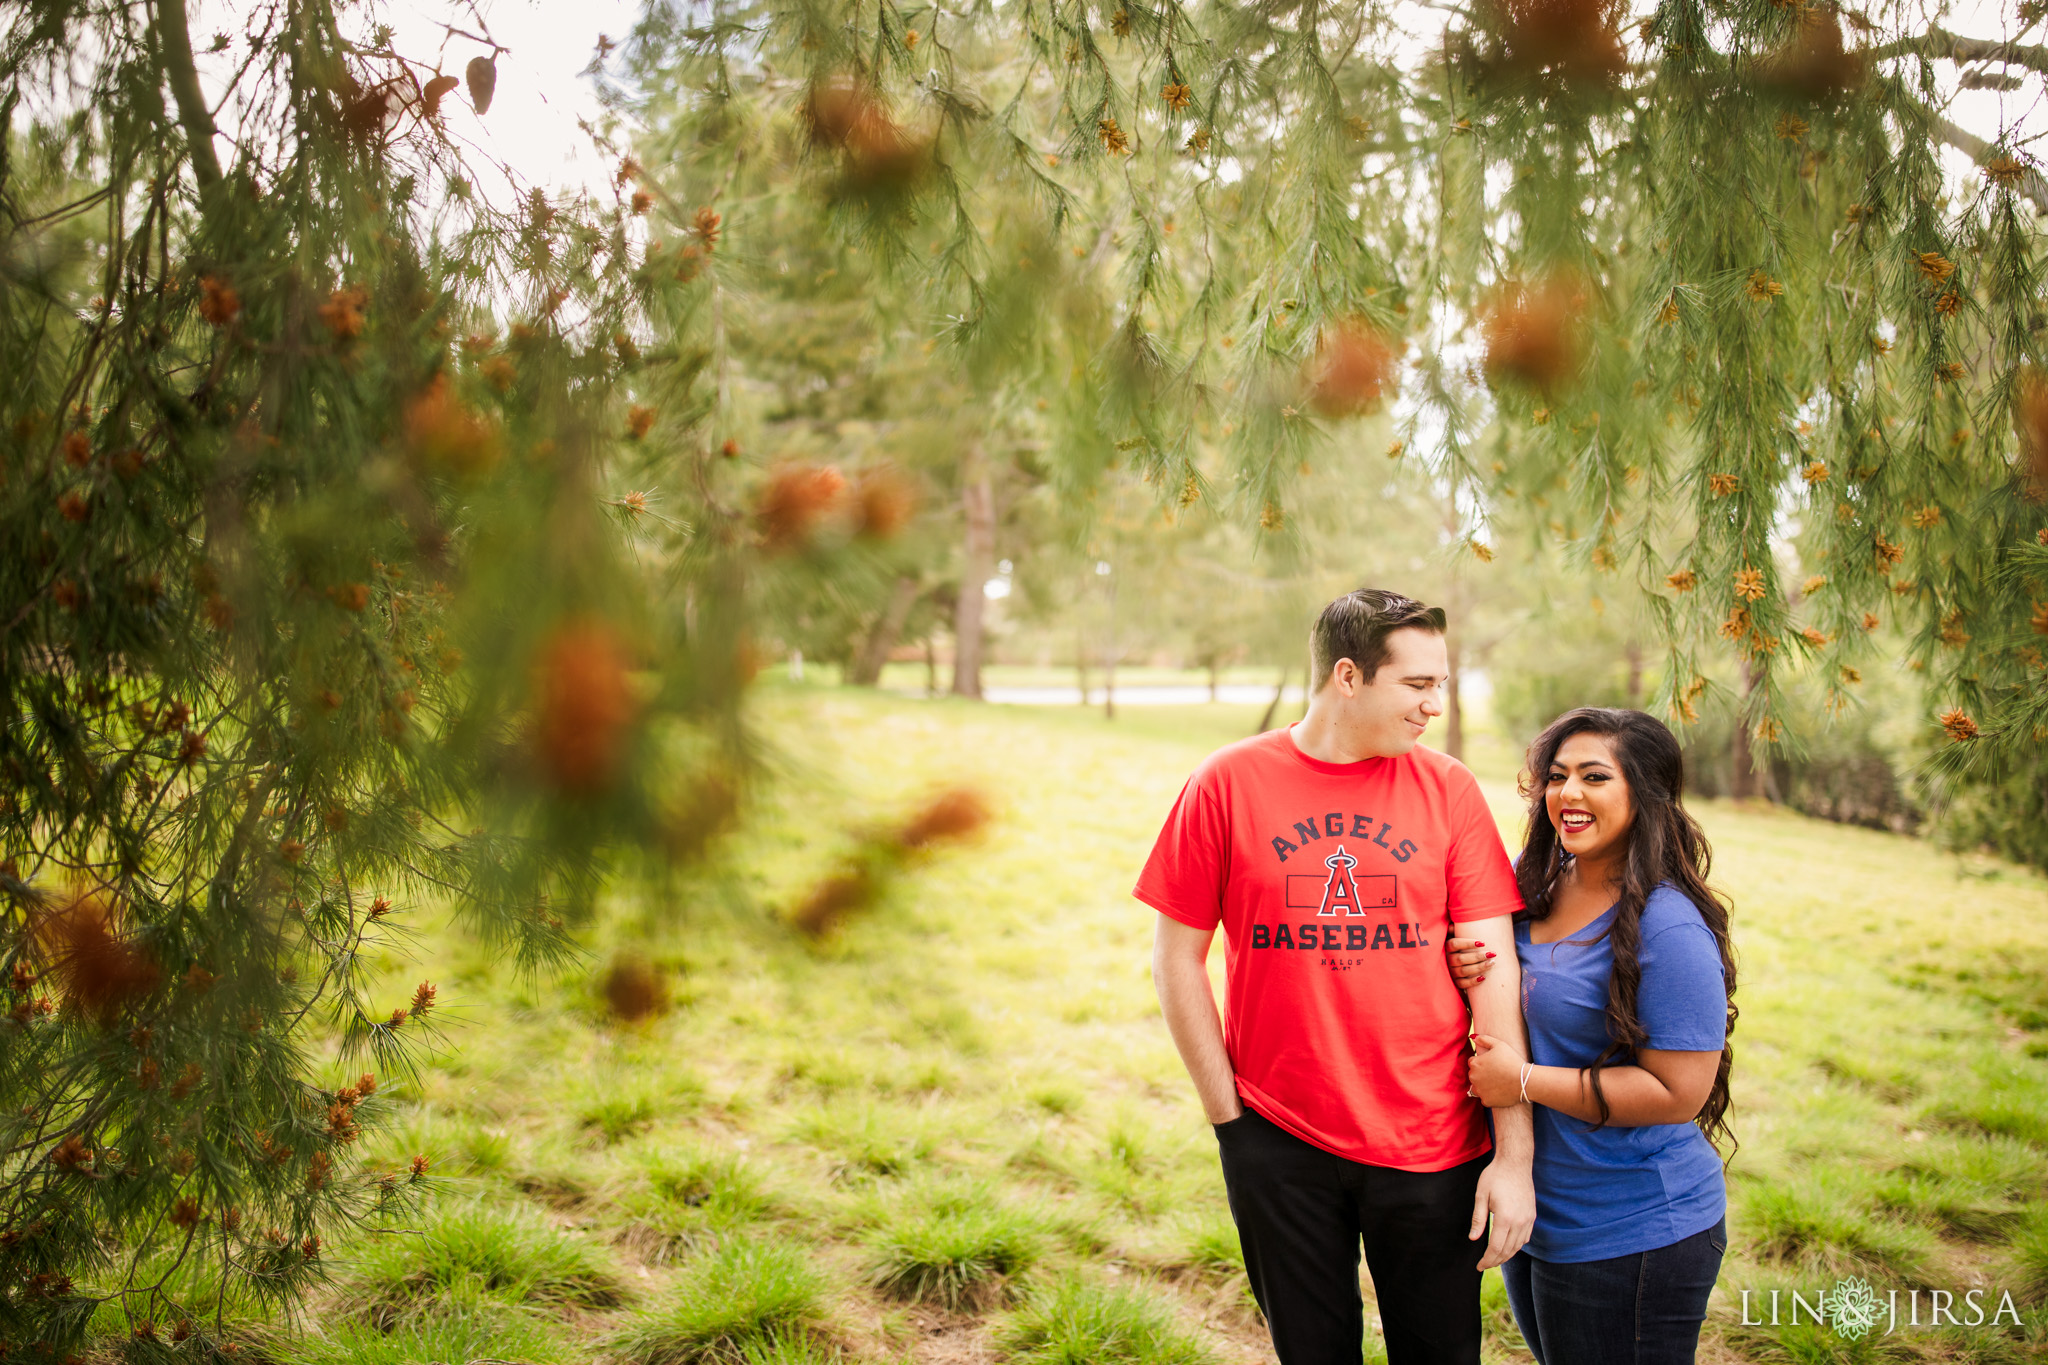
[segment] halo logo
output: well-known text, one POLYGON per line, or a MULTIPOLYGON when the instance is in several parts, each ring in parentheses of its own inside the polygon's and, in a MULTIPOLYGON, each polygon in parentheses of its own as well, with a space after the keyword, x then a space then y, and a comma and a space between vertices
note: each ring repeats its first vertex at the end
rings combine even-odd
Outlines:
POLYGON ((1335 853, 1324 859, 1325 864, 1330 870, 1318 915, 1324 917, 1336 916, 1340 909, 1349 916, 1364 916, 1351 874, 1359 860, 1345 851, 1340 843, 1335 853))

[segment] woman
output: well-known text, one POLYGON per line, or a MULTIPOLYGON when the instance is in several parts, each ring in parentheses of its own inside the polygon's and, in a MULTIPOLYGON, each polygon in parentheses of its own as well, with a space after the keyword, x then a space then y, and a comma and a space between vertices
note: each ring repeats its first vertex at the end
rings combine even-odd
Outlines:
MULTIPOLYGON (((1680 747, 1666 726, 1640 711, 1582 707, 1554 722, 1529 748, 1529 822, 1516 873, 1525 907, 1515 926, 1531 1057, 1524 1059, 1512 1041, 1479 1036, 1469 1065, 1473 1090, 1491 1108, 1525 1099, 1533 1105, 1538 1219, 1532 1241, 1503 1270, 1512 1310, 1539 1365, 1665 1365, 1691 1361, 1726 1242, 1723 1164, 1711 1139, 1727 1137, 1730 1055, 1725 1038, 1736 1016, 1727 905, 1706 883, 1711 854, 1701 830, 1681 805, 1683 767, 1680 747)), ((1454 969, 1467 988, 1485 976, 1486 945, 1456 938, 1449 943, 1454 969)))

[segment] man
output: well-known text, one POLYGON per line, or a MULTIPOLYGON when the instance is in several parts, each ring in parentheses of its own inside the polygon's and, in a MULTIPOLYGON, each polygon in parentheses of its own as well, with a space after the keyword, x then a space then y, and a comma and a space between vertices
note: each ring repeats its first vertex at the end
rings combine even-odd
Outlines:
POLYGON ((1219 1140, 1224 1176, 1252 1287, 1283 1365, 1357 1365, 1364 1330, 1357 1272, 1361 1241, 1377 1297, 1391 1365, 1478 1365, 1480 1274, 1519 1251, 1535 1223, 1528 1105, 1493 1110, 1493 1135, 1467 1087, 1467 1032, 1524 1039, 1514 953, 1502 951, 1467 1005, 1448 973, 1442 945, 1449 933, 1507 946, 1519 900, 1512 870, 1474 777, 1459 762, 1416 743, 1441 706, 1448 671, 1443 612, 1395 593, 1363 588, 1327 605, 1311 633, 1313 693, 1303 721, 1220 749, 1186 783, 1134 891, 1156 911, 1154 971, 1162 1012, 1219 1140), (1217 925, 1225 930, 1227 1028, 1218 1016, 1205 965, 1217 925))

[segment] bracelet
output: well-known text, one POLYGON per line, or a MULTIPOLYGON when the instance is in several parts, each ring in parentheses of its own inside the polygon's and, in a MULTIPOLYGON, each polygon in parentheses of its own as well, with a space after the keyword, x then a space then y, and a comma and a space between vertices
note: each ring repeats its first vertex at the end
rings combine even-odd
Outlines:
POLYGON ((1528 1080, 1536 1068, 1534 1062, 1525 1062, 1521 1069, 1519 1089, 1520 1095, 1520 1102, 1525 1104, 1530 1102, 1526 1090, 1528 1080))

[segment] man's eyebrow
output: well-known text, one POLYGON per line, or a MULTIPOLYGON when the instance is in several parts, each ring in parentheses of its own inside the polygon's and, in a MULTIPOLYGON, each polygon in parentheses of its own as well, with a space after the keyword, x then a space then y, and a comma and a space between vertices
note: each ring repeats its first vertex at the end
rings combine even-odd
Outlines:
POLYGON ((1439 682, 1447 680, 1449 675, 1413 674, 1403 676, 1400 680, 1404 682, 1439 682))

